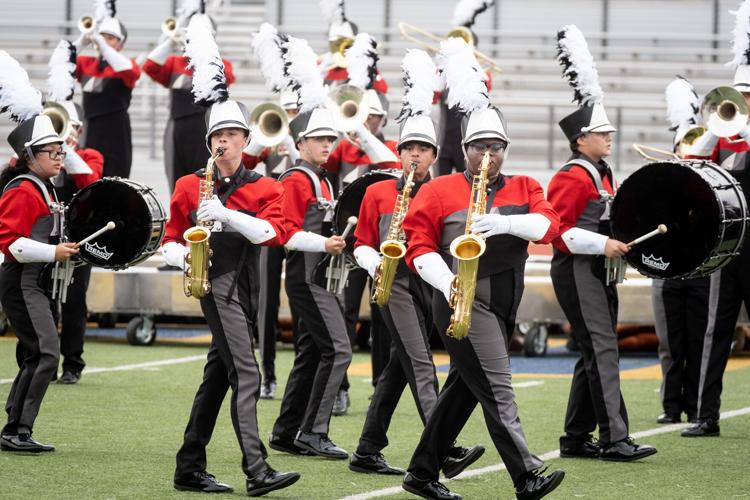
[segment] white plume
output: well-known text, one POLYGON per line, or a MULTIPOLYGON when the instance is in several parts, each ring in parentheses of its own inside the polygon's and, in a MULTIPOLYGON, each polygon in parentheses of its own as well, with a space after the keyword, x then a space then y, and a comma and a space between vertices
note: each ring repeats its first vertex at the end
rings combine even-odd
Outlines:
POLYGON ((402 109, 396 121, 401 121, 409 116, 422 115, 429 115, 431 111, 434 93, 439 88, 440 84, 437 72, 437 68, 433 60, 423 49, 410 49, 404 57, 401 66, 404 72, 404 95, 402 101, 402 109))
POLYGON ((745 0, 736 11, 730 11, 735 17, 735 24, 732 33, 732 38, 731 42, 733 59, 726 65, 734 67, 750 64, 750 0, 745 0))
POLYGON ((371 87, 377 75, 377 63, 378 59, 377 48, 377 44, 373 37, 366 33, 359 33, 355 38, 351 47, 345 52, 349 82, 348 83, 366 90, 371 87))
POLYGON ((42 109, 42 97, 40 92, 32 86, 27 73, 16 60, 5 51, 0 50, 0 114, 8 114, 13 121, 20 122, 40 113, 42 109))
POLYGON ((454 10, 452 21, 452 25, 470 27, 475 23, 476 16, 486 10, 494 4, 494 0, 459 0, 454 10))
POLYGON ((447 103, 448 107, 456 107, 462 112, 468 113, 489 107, 490 103, 486 80, 486 75, 477 61, 472 49, 462 38, 449 38, 441 42, 437 65, 444 77, 448 92, 447 103))
POLYGON ((300 112, 302 113, 325 105, 327 101, 327 92, 317 64, 315 54, 306 40, 289 36, 282 44, 287 75, 291 78, 292 89, 298 91, 300 98, 300 112))
POLYGON ((686 79, 680 76, 676 76, 674 80, 667 86, 665 91, 667 110, 667 117, 673 131, 681 126, 686 125, 695 125, 700 123, 699 113, 701 105, 701 99, 697 94, 692 84, 686 79))
POLYGON ((61 40, 53 52, 48 64, 49 72, 47 82, 47 86, 48 98, 53 101, 60 102, 72 99, 74 93, 76 81, 75 75, 76 69, 76 48, 72 43, 66 40, 61 40))
POLYGON ((186 31, 186 38, 185 55, 189 60, 189 68, 193 70, 192 87, 192 93, 196 104, 208 106, 218 102, 226 101, 229 97, 228 93, 226 76, 224 70, 224 64, 213 36, 211 24, 207 14, 197 14, 192 16, 186 31))
POLYGON ((183 18, 187 18, 197 13, 205 13, 205 0, 182 0, 181 7, 177 10, 178 17, 183 18))
POLYGON ((253 35, 252 43, 253 53, 260 63, 261 72, 265 79, 267 88, 272 91, 277 92, 288 86, 288 78, 285 74, 284 67, 284 62, 281 45, 281 40, 277 31, 270 23, 263 23, 260 27, 258 32, 253 35))
POLYGON ((319 3, 322 13, 328 24, 341 23, 346 19, 344 8, 344 0, 321 0, 319 3))
POLYGON ((584 35, 575 25, 566 25, 558 33, 558 40, 557 44, 558 52, 557 59, 563 67, 563 76, 568 79, 570 85, 574 90, 574 101, 578 102, 580 106, 601 103, 603 96, 603 92, 600 86, 598 74, 594 60, 588 48, 584 35))
POLYGON ((108 17, 114 18, 116 15, 116 7, 115 0, 94 0, 93 9, 94 7, 94 12, 93 16, 97 23, 108 17))

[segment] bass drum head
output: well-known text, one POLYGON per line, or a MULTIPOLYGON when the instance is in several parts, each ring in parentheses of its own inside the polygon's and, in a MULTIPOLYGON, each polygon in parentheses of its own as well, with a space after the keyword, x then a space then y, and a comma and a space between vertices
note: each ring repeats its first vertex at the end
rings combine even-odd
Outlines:
POLYGON ((712 185, 696 170, 686 163, 674 162, 661 162, 646 165, 629 176, 618 189, 612 206, 611 221, 614 238, 626 243, 654 230, 661 224, 666 224, 668 231, 636 245, 626 254, 626 261, 644 275, 656 278, 676 278, 688 275, 699 267, 710 255, 719 238, 723 215, 712 185))
MULTIPOLYGON (((347 221, 350 216, 358 217, 361 204, 366 190, 370 185, 381 181, 400 178, 402 174, 402 170, 376 170, 363 175, 345 187, 338 198, 336 204, 334 220, 334 228, 337 234, 341 235, 347 225, 347 221)), ((355 240, 353 229, 346 240, 346 249, 348 252, 353 251, 353 247, 355 240)))
POLYGON ((111 220, 117 226, 112 230, 108 231, 81 247, 80 255, 83 260, 95 266, 115 269, 124 268, 136 261, 144 252, 152 236, 152 214, 148 205, 139 191, 139 185, 131 181, 104 178, 86 187, 75 194, 69 206, 67 223, 69 240, 73 242, 80 241, 103 227, 111 220))

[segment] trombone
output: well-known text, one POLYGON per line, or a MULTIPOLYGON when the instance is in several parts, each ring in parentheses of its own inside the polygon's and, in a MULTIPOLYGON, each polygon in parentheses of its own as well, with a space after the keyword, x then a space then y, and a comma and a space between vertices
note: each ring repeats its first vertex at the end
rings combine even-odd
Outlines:
POLYGON ((265 147, 273 147, 279 145, 289 133, 289 120, 286 111, 278 105, 272 102, 265 102, 255 107, 250 115, 251 133, 251 137, 265 147))
MULTIPOLYGON (((473 47, 474 43, 473 37, 470 31, 464 27, 458 27, 451 30, 444 39, 432 33, 405 22, 399 22, 398 27, 402 37, 403 38, 435 53, 439 52, 439 46, 417 38, 420 36, 439 43, 445 39, 453 37, 458 37, 462 38, 473 47)), ((474 53, 478 61, 486 65, 491 71, 499 74, 502 70, 495 61, 485 54, 479 51, 475 48, 474 53)))

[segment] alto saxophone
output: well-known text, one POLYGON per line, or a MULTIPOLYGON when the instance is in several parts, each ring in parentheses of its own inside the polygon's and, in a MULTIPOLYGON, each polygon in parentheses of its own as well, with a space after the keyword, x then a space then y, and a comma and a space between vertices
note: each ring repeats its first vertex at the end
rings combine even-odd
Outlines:
POLYGON ((458 272, 454 279, 451 287, 450 306, 453 310, 449 326, 446 332, 447 336, 460 340, 468 335, 471 322, 472 308, 475 295, 479 259, 486 249, 486 244, 483 238, 472 233, 471 228, 474 215, 486 214, 487 190, 489 178, 489 171, 490 155, 487 151, 482 160, 479 174, 473 177, 471 195, 466 224, 465 234, 456 238, 451 242, 450 251, 453 257, 458 260, 458 272))
POLYGON ((403 230, 403 223, 410 201, 410 194, 414 184, 413 179, 417 163, 412 160, 410 172, 402 190, 399 194, 395 203, 394 210, 386 238, 380 245, 380 253, 384 256, 376 270, 373 283, 372 301, 382 307, 388 303, 397 268, 406 251, 405 243, 406 239, 403 230))
MULTIPOLYGON (((195 225, 184 232, 183 237, 189 246, 185 259, 186 264, 183 279, 184 292, 187 297, 203 298, 211 291, 211 285, 208 278, 209 260, 212 255, 209 243, 211 230, 214 226, 213 221, 203 221, 199 219, 195 225)), ((224 154, 226 149, 219 147, 208 161, 203 179, 199 182, 199 191, 198 206, 201 202, 210 200, 213 196, 214 186, 213 170, 216 159, 224 154)))

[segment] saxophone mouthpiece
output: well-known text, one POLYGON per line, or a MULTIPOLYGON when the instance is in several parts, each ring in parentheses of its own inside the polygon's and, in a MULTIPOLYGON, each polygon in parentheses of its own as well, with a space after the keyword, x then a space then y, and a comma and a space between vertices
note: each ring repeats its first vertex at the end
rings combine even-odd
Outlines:
POLYGON ((222 156, 225 152, 225 148, 221 147, 217 147, 216 152, 216 156, 222 156))

